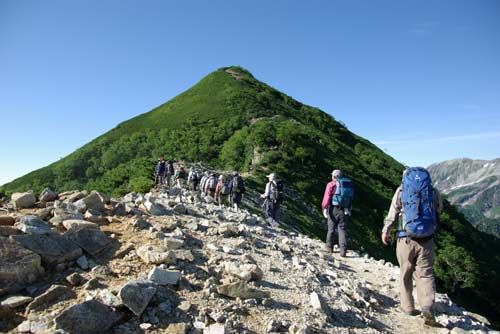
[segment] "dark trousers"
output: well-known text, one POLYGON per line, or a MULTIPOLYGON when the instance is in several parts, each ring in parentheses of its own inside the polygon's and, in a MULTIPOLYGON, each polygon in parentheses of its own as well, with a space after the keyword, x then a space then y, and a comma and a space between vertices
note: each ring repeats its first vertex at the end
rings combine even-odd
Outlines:
POLYGON ((277 223, 278 213, 280 204, 276 203, 272 203, 274 202, 268 199, 269 200, 266 200, 265 208, 265 212, 264 212, 266 220, 271 223, 277 223))
POLYGON ((334 236, 336 229, 338 232, 338 242, 341 254, 347 252, 347 233, 346 229, 348 221, 348 216, 344 215, 344 210, 338 206, 330 206, 328 212, 328 228, 326 242, 327 247, 333 249, 334 240, 334 236))

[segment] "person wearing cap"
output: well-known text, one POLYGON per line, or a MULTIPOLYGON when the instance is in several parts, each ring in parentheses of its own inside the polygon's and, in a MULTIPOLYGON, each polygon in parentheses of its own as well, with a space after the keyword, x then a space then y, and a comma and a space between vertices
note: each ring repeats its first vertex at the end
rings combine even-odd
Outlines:
POLYGON ((275 198, 277 198, 277 193, 276 174, 272 173, 266 176, 268 179, 268 183, 266 184, 265 193, 261 194, 261 198, 265 198, 264 207, 264 214, 267 221, 274 227, 279 225, 277 218, 277 212, 279 207, 276 202, 275 198))
POLYGON ((343 175, 341 170, 335 169, 331 175, 332 180, 326 185, 322 203, 322 209, 324 217, 327 218, 328 228, 326 239, 326 249, 330 254, 333 250, 334 238, 335 229, 338 231, 338 241, 341 257, 345 257, 347 250, 347 236, 346 227, 350 211, 351 208, 343 208, 338 205, 332 204, 332 198, 336 191, 337 182, 343 175))
POLYGON ((235 211, 238 211, 238 207, 242 200, 243 195, 245 192, 245 188, 243 180, 239 175, 237 171, 233 171, 232 175, 232 179, 229 184, 231 204, 235 211))

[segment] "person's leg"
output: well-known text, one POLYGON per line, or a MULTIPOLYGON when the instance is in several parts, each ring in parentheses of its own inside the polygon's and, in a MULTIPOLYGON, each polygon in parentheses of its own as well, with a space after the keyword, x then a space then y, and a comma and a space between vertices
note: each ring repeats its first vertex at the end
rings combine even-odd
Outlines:
POLYGON ((347 216, 345 216, 344 211, 343 209, 339 207, 335 207, 333 211, 334 217, 336 222, 338 233, 338 237, 340 254, 341 256, 345 256, 347 251, 347 234, 346 230, 347 226, 347 216))
POLYGON ((333 242, 335 227, 335 223, 333 213, 333 207, 330 207, 328 211, 328 215, 327 220, 328 228, 326 238, 326 245, 327 251, 331 252, 333 250, 333 246, 334 242, 333 242))
POLYGON ((414 310, 413 287, 413 283, 412 279, 415 266, 414 267, 415 255, 412 249, 411 241, 404 238, 399 238, 397 241, 397 250, 396 248, 397 257, 400 268, 400 292, 401 308, 404 312, 409 313, 414 310))
POLYGON ((433 269, 435 249, 434 239, 432 239, 425 242, 415 242, 418 244, 417 249, 418 253, 416 263, 415 274, 417 293, 418 299, 422 312, 426 311, 431 312, 434 304, 435 296, 435 285, 433 269))

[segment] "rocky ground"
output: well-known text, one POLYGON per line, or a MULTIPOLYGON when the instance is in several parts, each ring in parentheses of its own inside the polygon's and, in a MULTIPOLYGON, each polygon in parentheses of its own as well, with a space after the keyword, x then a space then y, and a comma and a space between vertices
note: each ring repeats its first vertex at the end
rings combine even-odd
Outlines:
POLYGON ((398 268, 351 250, 346 258, 324 252, 324 243, 291 231, 286 227, 273 229, 262 219, 243 210, 236 212, 213 204, 213 199, 186 190, 154 191, 145 195, 131 193, 119 199, 110 199, 102 193, 77 191, 57 194, 47 189, 37 197, 31 193, 14 194, 9 202, 4 203, 0 212, 0 332, 19 333, 203 333, 208 334, 231 333, 390 333, 491 333, 487 319, 460 308, 445 295, 438 294, 436 305, 438 327, 426 327, 419 316, 409 316, 398 310, 398 268))

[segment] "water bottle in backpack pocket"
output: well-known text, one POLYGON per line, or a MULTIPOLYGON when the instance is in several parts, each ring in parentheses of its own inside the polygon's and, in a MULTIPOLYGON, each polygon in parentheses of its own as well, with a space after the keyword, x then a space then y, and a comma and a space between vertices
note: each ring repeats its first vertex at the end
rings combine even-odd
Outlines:
POLYGON ((434 202, 434 197, 432 183, 430 175, 426 169, 419 167, 414 167, 406 170, 403 176, 401 198, 404 212, 402 226, 405 236, 415 239, 427 238, 433 235, 436 230, 436 220, 434 202))

